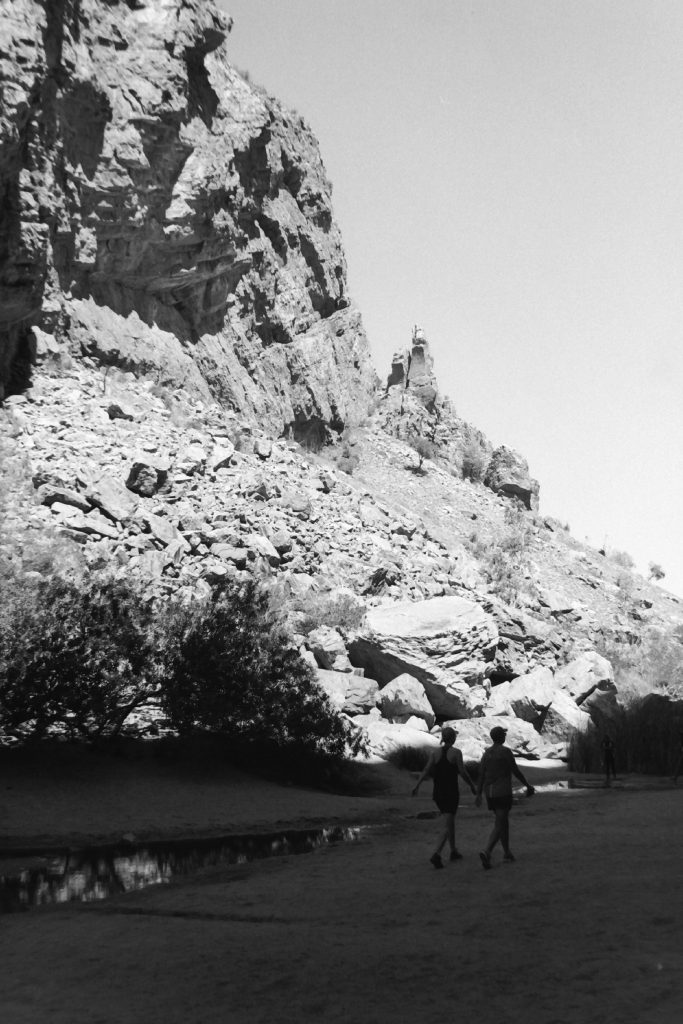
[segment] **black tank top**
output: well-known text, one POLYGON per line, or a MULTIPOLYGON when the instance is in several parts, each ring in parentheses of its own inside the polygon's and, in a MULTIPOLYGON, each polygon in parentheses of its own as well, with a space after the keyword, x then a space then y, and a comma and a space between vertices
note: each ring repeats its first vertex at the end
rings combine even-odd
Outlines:
POLYGON ((457 764, 450 761, 447 756, 447 751, 444 750, 441 757, 434 767, 433 773, 434 787, 434 797, 447 798, 452 794, 458 794, 459 790, 458 781, 459 773, 457 764))

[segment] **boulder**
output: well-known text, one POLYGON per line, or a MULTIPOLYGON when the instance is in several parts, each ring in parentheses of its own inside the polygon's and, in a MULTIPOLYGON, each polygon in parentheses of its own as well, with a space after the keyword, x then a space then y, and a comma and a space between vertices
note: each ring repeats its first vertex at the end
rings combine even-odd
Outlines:
POLYGON ((613 670, 609 661, 594 651, 587 651, 555 672, 554 683, 556 687, 565 690, 580 706, 595 690, 616 693, 613 670))
POLYGON ((138 503, 131 493, 120 480, 104 475, 89 485, 86 490, 86 496, 91 503, 116 522, 126 522, 134 513, 138 503))
POLYGON ((254 454, 264 461, 271 458, 272 452, 272 442, 269 438, 260 437, 255 439, 254 446, 254 454))
POLYGON ((489 699, 489 691, 487 686, 482 684, 478 681, 482 674, 477 672, 477 681, 471 681, 472 677, 467 678, 463 681, 453 681, 443 677, 435 680, 426 680, 424 684, 427 696, 435 714, 442 718, 469 718, 484 715, 489 699))
POLYGON ((332 669, 337 657, 346 656, 346 646, 342 637, 334 628, 326 626, 320 626, 309 634, 307 641, 308 646, 314 654, 317 662, 322 669, 332 669))
POLYGON ((349 644, 349 655, 353 664, 362 667, 383 686, 401 673, 409 673, 423 684, 431 705, 437 715, 451 714, 455 717, 472 713, 467 691, 470 686, 481 685, 486 661, 493 659, 498 639, 496 621, 475 603, 459 597, 446 596, 433 598, 424 601, 389 604, 369 609, 363 631, 349 644))
POLYGON ((167 481, 170 464, 164 456, 151 455, 147 453, 138 453, 134 458, 126 480, 126 487, 133 492, 143 497, 153 497, 167 481))
POLYGON ((440 746, 440 738, 406 724, 400 724, 390 723, 380 717, 371 715, 360 715, 352 718, 353 723, 362 730, 368 745, 367 760, 384 760, 393 752, 402 747, 424 750, 425 763, 430 752, 440 746))
POLYGON ((591 720, 590 715, 576 704, 574 700, 563 690, 555 690, 552 702, 547 709, 540 717, 536 725, 544 742, 551 743, 566 743, 573 731, 587 728, 591 720))
POLYGON ((247 548, 220 543, 212 545, 211 552, 213 559, 220 559, 221 561, 233 563, 238 569, 245 569, 248 560, 249 552, 247 548))
POLYGON ((280 499, 280 505, 284 508, 289 509, 301 518, 308 518, 312 511, 310 495, 304 493, 300 493, 292 490, 282 491, 280 499))
POLYGON ((405 720, 410 717, 418 717, 424 720, 430 729, 434 724, 435 720, 434 712, 427 698, 423 684, 413 676, 407 673, 403 673, 385 685, 379 692, 378 704, 384 718, 394 721, 399 720, 405 720))
POLYGON ((342 711, 345 706, 350 676, 344 673, 318 668, 316 672, 316 679, 318 684, 328 698, 330 702, 337 711, 342 711))
POLYGON ((275 548, 269 540, 264 535, 252 533, 248 535, 244 538, 244 542, 252 557, 260 557, 266 559, 271 566, 277 566, 280 562, 280 556, 275 548))
POLYGON ((153 537, 160 543, 165 546, 172 543, 180 543, 183 550, 188 551, 191 549, 176 527, 166 518, 150 512, 146 509, 142 509, 139 514, 140 520, 145 523, 153 537))
POLYGON ((497 493, 509 497, 514 497, 521 501, 528 510, 538 510, 539 483, 531 477, 526 459, 514 450, 501 446, 493 451, 484 479, 484 484, 497 493))
POLYGON ((342 710, 348 715, 352 716, 368 712, 377 705, 380 690, 377 681, 353 674, 346 675, 348 686, 344 705, 342 710))
POLYGON ((226 440, 214 448, 208 461, 208 469, 214 473, 229 466, 235 452, 234 444, 226 440))
POLYGON ((510 682, 506 682, 492 688, 490 700, 487 707, 487 715, 509 714, 533 724, 553 701, 556 690, 552 671, 545 667, 539 667, 527 674, 519 677, 510 682))
POLYGON ((203 446, 199 444, 190 444, 183 447, 177 454, 174 464, 174 470, 187 476, 192 476, 203 472, 206 466, 207 460, 207 454, 203 446))
POLYGON ((490 731, 495 726, 501 726, 507 730, 506 744, 517 758, 538 759, 544 755, 544 745, 536 730, 529 723, 509 717, 499 716, 489 716, 465 720, 455 720, 442 723, 451 726, 457 731, 456 746, 461 749, 465 760, 480 760, 485 749, 491 745, 490 731))
POLYGON ((36 495, 40 503, 47 506, 51 506, 56 502, 66 506, 70 506, 82 512, 88 512, 92 507, 92 503, 83 495, 68 488, 47 483, 39 487, 36 495))

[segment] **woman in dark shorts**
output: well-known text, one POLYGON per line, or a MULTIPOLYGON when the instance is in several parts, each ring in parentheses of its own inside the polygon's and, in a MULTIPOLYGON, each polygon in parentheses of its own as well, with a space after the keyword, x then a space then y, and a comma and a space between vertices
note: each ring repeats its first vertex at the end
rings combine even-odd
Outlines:
POLYGON ((518 778, 526 787, 526 792, 529 797, 535 792, 517 765, 511 750, 504 746, 506 731, 503 727, 497 726, 489 732, 494 744, 484 752, 480 766, 476 799, 476 806, 481 806, 483 790, 486 795, 488 808, 495 814, 495 822, 486 847, 480 854, 483 867, 487 870, 491 868, 491 852, 499 840, 504 850, 504 861, 515 861, 509 845, 509 815, 512 805, 512 775, 518 778))
POLYGON ((455 818, 459 803, 459 776, 463 777, 474 795, 475 787, 464 765, 461 751, 455 747, 456 731, 451 727, 447 726, 442 729, 442 748, 432 753, 413 790, 413 797, 417 794, 422 781, 430 775, 433 780, 433 799, 441 813, 444 827, 435 850, 430 860, 435 868, 444 868, 440 852, 448 841, 450 848, 450 860, 454 861, 463 858, 455 844, 455 818))

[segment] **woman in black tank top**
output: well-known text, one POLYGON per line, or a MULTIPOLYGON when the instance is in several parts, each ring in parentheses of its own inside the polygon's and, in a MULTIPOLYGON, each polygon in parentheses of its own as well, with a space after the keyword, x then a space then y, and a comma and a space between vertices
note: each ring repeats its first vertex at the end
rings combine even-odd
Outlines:
POLYGON ((433 778, 433 799, 442 815, 443 829, 435 850, 430 860, 436 869, 444 867, 440 853, 447 841, 450 847, 450 861, 459 860, 462 856, 455 846, 455 817, 459 803, 459 787, 458 780, 461 775, 474 795, 475 787, 464 765, 461 751, 455 747, 456 731, 451 727, 447 726, 442 729, 442 748, 431 755, 413 790, 413 795, 416 795, 422 782, 428 775, 433 778))

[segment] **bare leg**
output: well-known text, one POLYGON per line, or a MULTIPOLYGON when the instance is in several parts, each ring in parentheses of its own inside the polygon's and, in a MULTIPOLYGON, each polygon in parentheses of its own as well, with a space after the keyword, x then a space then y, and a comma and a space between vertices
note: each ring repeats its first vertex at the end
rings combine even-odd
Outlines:
POLYGON ((437 846, 435 850, 435 855, 440 855, 441 851, 448 841, 451 850, 455 850, 455 813, 443 813, 442 818, 444 829, 437 846))
POLYGON ((493 828, 489 837, 489 839, 485 851, 488 857, 499 840, 502 842, 505 851, 507 852, 508 836, 509 836, 508 815, 509 812, 505 809, 497 809, 495 812, 495 819, 493 828))

